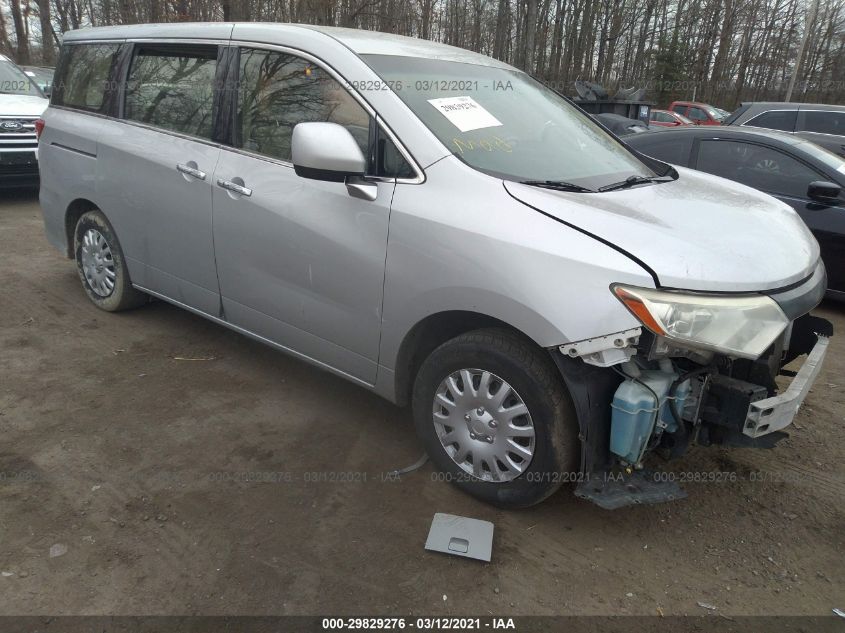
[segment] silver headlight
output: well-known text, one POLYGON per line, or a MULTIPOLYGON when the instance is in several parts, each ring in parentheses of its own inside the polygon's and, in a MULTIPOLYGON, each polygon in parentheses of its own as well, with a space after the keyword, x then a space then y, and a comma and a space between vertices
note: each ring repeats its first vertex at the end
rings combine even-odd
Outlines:
POLYGON ((688 347, 718 351, 731 356, 754 359, 759 357, 782 334, 789 321, 776 302, 766 295, 715 295, 672 292, 614 284, 611 289, 617 297, 643 325, 654 333, 688 347))

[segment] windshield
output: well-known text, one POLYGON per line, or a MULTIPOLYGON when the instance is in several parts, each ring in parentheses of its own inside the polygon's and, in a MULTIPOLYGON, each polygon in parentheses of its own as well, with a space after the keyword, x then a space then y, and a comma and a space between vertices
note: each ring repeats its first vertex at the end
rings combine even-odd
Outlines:
POLYGON ((604 131, 586 115, 555 93, 521 72, 507 69, 446 61, 383 55, 364 55, 365 60, 411 109, 443 144, 468 165, 483 172, 509 180, 564 181, 593 189, 635 176, 649 178, 655 175, 618 141, 604 131))
POLYGON ((11 62, 5 61, 0 61, 0 93, 5 94, 28 95, 41 97, 42 95, 37 87, 24 72, 11 62))
POLYGON ((695 123, 690 119, 688 118, 683 115, 676 113, 674 113, 678 120, 684 124, 688 125, 692 125, 695 123))
POLYGON ((29 68, 23 68, 24 72, 41 88, 48 87, 51 83, 53 78, 54 72, 48 69, 31 67, 29 68))
POLYGON ((712 107, 708 107, 707 110, 710 116, 715 119, 719 121, 726 119, 729 113, 717 108, 712 107))

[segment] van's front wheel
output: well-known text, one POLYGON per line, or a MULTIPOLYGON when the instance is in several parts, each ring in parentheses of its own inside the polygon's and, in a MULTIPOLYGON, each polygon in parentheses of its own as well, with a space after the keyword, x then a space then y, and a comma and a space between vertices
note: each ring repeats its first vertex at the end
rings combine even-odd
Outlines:
POLYGON ((132 287, 122 249, 115 233, 105 216, 98 210, 92 210, 83 214, 77 222, 74 235, 74 250, 79 275, 83 286, 90 300, 98 307, 106 311, 115 312, 140 306, 148 300, 148 296, 132 287))
POLYGON ((466 333, 439 346, 423 363, 416 377, 413 396, 413 411, 417 430, 432 460, 447 480, 480 499, 505 507, 524 507, 539 503, 558 489, 564 481, 573 481, 571 474, 578 466, 577 423, 571 401, 560 376, 548 354, 525 339, 506 330, 490 329, 466 333))

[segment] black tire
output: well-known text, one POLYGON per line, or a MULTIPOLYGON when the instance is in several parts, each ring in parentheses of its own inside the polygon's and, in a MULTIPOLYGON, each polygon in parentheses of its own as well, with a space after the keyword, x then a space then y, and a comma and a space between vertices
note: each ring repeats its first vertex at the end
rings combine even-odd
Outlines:
POLYGON ((501 507, 518 508, 537 504, 553 494, 566 481, 573 481, 580 462, 580 448, 577 419, 571 399, 560 375, 549 354, 524 337, 505 329, 482 329, 458 336, 435 349, 423 363, 415 379, 412 402, 415 425, 430 457, 444 478, 472 496, 501 507), (522 474, 506 482, 485 481, 462 469, 447 452, 438 436, 433 419, 434 398, 440 385, 450 374, 465 368, 474 368, 491 372, 510 384, 528 407, 535 432, 533 457, 522 474))
POLYGON ((132 287, 124 256, 118 239, 112 227, 101 211, 94 209, 82 214, 76 225, 74 235, 74 251, 79 276, 88 297, 100 309, 110 312, 117 312, 138 307, 148 302, 148 296, 132 287), (111 253, 111 259, 107 261, 112 265, 114 274, 113 285, 105 295, 97 291, 87 277, 83 265, 83 238, 90 229, 102 235, 111 253))

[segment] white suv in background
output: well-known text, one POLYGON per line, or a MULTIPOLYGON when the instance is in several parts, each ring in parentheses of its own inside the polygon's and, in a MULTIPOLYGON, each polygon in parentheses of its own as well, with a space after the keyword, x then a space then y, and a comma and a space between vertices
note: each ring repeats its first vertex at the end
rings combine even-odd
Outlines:
POLYGON ((0 55, 0 187, 9 186, 23 186, 38 183, 37 142, 35 124, 49 103, 35 83, 7 57, 0 55))

